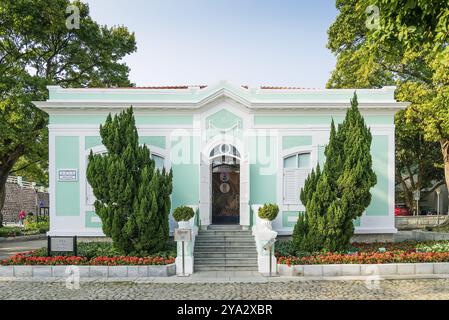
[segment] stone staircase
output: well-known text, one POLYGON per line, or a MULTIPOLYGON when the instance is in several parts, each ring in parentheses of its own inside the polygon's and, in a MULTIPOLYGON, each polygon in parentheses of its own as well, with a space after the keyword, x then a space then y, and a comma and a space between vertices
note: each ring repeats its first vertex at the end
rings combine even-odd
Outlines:
POLYGON ((200 230, 195 240, 194 259, 194 271, 257 271, 257 252, 254 238, 249 230, 242 230, 241 226, 237 225, 211 225, 205 230, 200 230))

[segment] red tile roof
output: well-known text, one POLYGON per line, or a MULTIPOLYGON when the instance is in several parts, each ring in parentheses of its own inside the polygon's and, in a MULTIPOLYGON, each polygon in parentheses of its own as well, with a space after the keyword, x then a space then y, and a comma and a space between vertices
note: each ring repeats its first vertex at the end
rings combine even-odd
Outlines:
MULTIPOLYGON (((263 85, 259 87, 262 90, 315 90, 315 88, 296 87, 286 86, 269 86, 263 85)), ((242 85, 242 88, 249 89, 249 86, 247 85, 242 85)))
MULTIPOLYGON (((174 90, 176 89, 181 90, 185 90, 194 87, 201 89, 207 88, 209 86, 205 85, 168 85, 164 86, 147 86, 125 87, 111 87, 108 89, 146 89, 163 90, 167 89, 168 90, 174 90)), ((264 85, 259 87, 260 89, 265 90, 312 90, 316 88, 295 87, 291 86, 266 86, 264 85)), ((251 88, 247 85, 242 85, 241 87, 245 89, 251 88)))
POLYGON ((157 90, 170 89, 187 89, 191 87, 198 87, 199 89, 203 89, 207 87, 207 85, 170 85, 168 86, 147 86, 127 87, 114 87, 111 89, 153 89, 157 90))

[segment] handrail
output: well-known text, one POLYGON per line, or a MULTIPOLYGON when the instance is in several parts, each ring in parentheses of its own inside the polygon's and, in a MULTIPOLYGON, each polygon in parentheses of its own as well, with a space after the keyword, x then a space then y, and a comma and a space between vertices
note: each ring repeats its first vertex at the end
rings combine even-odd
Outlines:
POLYGON ((43 186, 39 186, 35 183, 37 182, 31 182, 23 180, 21 176, 8 176, 7 181, 7 183, 10 183, 19 185, 19 186, 24 188, 33 189, 39 192, 48 192, 48 188, 47 188, 43 186))

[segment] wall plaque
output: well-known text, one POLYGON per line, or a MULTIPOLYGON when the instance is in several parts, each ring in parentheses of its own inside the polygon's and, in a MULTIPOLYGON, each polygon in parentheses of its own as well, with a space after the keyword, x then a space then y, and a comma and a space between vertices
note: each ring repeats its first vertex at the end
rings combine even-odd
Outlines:
POLYGON ((78 178, 77 169, 58 169, 58 181, 65 182, 74 182, 78 181, 78 178))

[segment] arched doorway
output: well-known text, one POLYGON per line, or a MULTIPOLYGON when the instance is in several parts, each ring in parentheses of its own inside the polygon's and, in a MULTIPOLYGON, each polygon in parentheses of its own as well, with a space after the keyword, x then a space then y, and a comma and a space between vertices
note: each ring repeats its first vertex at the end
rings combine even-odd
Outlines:
POLYGON ((212 224, 239 224, 240 220, 240 154, 236 148, 230 144, 224 143, 218 145, 211 150, 209 157, 210 161, 211 179, 211 196, 212 224))

